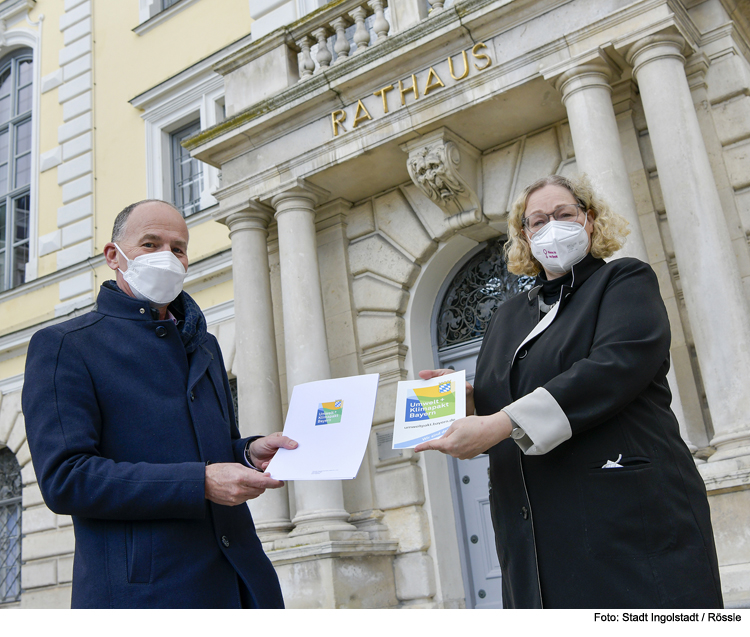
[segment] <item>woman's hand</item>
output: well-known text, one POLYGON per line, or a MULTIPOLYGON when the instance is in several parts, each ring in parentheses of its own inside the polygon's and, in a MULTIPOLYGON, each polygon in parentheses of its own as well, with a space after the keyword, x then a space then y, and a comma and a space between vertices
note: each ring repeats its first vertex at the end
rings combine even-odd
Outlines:
POLYGON ((509 417, 503 410, 488 416, 471 416, 454 421, 444 435, 440 438, 417 445, 414 450, 418 452, 433 449, 460 459, 470 459, 486 451, 499 442, 509 437, 512 429, 512 423, 509 417))
MULTIPOLYGON (((466 385, 466 416, 471 416, 475 413, 474 396, 474 388, 467 380, 466 385)), ((429 380, 429 379, 445 375, 455 373, 455 370, 449 369, 437 369, 435 370, 423 370, 419 372, 419 376, 424 380, 429 380)))

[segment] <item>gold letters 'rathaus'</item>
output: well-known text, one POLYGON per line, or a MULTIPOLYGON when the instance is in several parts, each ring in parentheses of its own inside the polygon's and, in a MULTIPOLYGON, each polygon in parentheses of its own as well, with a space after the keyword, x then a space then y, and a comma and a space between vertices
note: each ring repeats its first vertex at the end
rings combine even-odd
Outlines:
MULTIPOLYGON (((383 114, 389 113, 388 95, 390 91, 397 90, 400 95, 400 107, 406 106, 406 96, 411 93, 416 101, 420 97, 416 74, 411 74, 411 85, 405 86, 402 80, 398 80, 397 87, 392 84, 381 88, 372 94, 381 98, 383 114)), ((474 45, 471 49, 471 54, 475 60, 473 64, 476 70, 481 72, 491 66, 492 61, 487 52, 488 48, 485 43, 481 42, 474 45)), ((447 58, 448 68, 451 78, 456 81, 462 80, 468 76, 470 68, 466 49, 461 53, 463 69, 459 75, 454 67, 453 55, 447 58)), ((427 96, 431 91, 445 87, 445 85, 434 68, 430 67, 425 82, 422 95, 427 96)), ((344 125, 347 115, 343 109, 331 112, 332 133, 334 137, 338 136, 340 131, 344 133, 348 132, 344 125)), ((360 99, 357 103, 356 110, 351 125, 352 131, 364 122, 371 121, 373 117, 360 99)))

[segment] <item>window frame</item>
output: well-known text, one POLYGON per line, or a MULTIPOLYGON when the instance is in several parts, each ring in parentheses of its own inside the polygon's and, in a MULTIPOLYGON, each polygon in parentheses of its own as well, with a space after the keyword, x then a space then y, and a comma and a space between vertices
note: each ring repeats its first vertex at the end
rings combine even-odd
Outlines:
POLYGON ((170 133, 170 161, 172 202, 185 218, 201 211, 201 194, 203 190, 204 173, 205 164, 189 156, 189 152, 181 146, 181 140, 198 133, 201 129, 200 120, 197 119, 170 133), (183 201, 181 193, 186 182, 191 189, 197 179, 199 183, 199 196, 197 200, 183 201), (181 168, 185 162, 192 166, 197 166, 197 170, 188 179, 184 179, 181 168), (194 202, 198 203, 196 208, 194 202))
MULTIPOLYGON (((223 119, 224 107, 224 95, 223 78, 217 76, 208 82, 202 82, 182 94, 167 100, 151 113, 147 110, 143 116, 146 121, 147 168, 147 188, 148 198, 160 199, 174 203, 173 189, 174 183, 172 144, 172 134, 196 121, 200 122, 200 128, 205 129, 218 123, 223 119)), ((201 192, 199 209, 185 217, 190 218, 219 203, 210 193, 219 187, 219 169, 203 163, 201 192)))
MULTIPOLYGON (((12 548, 14 560, 5 567, 7 557, 1 552, 3 548, 2 540, 5 536, 5 526, 0 524, 0 607, 20 601, 23 590, 21 581, 22 559, 22 546, 23 536, 22 529, 23 511, 21 494, 0 500, 0 523, 5 519, 1 512, 7 510, 9 514, 14 513, 17 521, 14 535, 8 534, 9 544, 14 540, 12 548), (11 592, 12 597, 8 597, 8 592, 5 588, 7 573, 15 570, 13 585, 11 592)), ((19 482, 19 486, 22 492, 22 483, 20 466, 14 454, 5 446, 0 451, 8 453, 14 462, 19 482)))
POLYGON ((28 275, 29 264, 35 256, 33 248, 34 240, 32 193, 35 189, 35 144, 36 140, 34 114, 36 102, 36 66, 34 62, 34 50, 24 47, 8 52, 0 61, 0 77, 9 70, 11 83, 10 92, 10 110, 8 119, 0 123, 0 136, 7 131, 7 155, 0 158, 0 165, 7 166, 6 179, 7 189, 5 193, 0 194, 0 210, 4 208, 2 214, 5 218, 3 222, 5 237, 0 254, 2 261, 2 279, 0 279, 0 293, 19 287, 30 279, 28 275), (25 237, 17 239, 17 202, 27 199, 25 237), (28 181, 20 186, 16 185, 19 159, 23 157, 28 157, 28 181), (28 126, 28 149, 19 154, 17 147, 19 132, 23 126, 28 126), (29 88, 29 108, 22 112, 17 112, 21 89, 29 88), (31 62, 30 80, 24 85, 19 84, 21 74, 20 70, 21 64, 31 62), (20 270, 15 249, 26 246, 26 258, 20 270), (16 281, 16 271, 21 272, 21 280, 16 281))

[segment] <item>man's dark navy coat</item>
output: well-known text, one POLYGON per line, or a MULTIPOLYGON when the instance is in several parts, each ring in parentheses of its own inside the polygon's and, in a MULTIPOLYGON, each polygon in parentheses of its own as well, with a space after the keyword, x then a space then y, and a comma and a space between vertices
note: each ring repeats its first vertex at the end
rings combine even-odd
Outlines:
POLYGON ((260 543, 247 505, 220 506, 205 499, 205 463, 244 462, 244 448, 248 440, 240 438, 225 369, 216 339, 206 332, 204 318, 191 298, 182 292, 176 303, 184 309, 187 319, 180 329, 170 320, 154 321, 148 304, 126 295, 109 283, 102 286, 95 311, 36 333, 29 346, 23 394, 23 406, 30 449, 40 488, 50 510, 73 516, 76 540, 72 600, 73 607, 283 607, 277 576, 260 543))

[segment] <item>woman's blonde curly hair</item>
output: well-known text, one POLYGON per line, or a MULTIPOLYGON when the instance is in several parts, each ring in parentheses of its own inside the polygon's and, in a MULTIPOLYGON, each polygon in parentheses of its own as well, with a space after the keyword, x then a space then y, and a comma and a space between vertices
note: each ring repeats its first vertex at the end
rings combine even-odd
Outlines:
POLYGON ((627 219, 612 211, 609 207, 594 191, 586 175, 571 179, 558 175, 551 175, 538 180, 526 187, 514 202, 508 217, 508 239, 504 249, 508 270, 514 274, 535 276, 542 270, 542 266, 532 255, 529 243, 523 231, 522 223, 529 196, 534 192, 548 185, 556 185, 567 189, 593 218, 593 232, 590 252, 594 257, 605 258, 610 256, 622 247, 629 232, 627 219))

